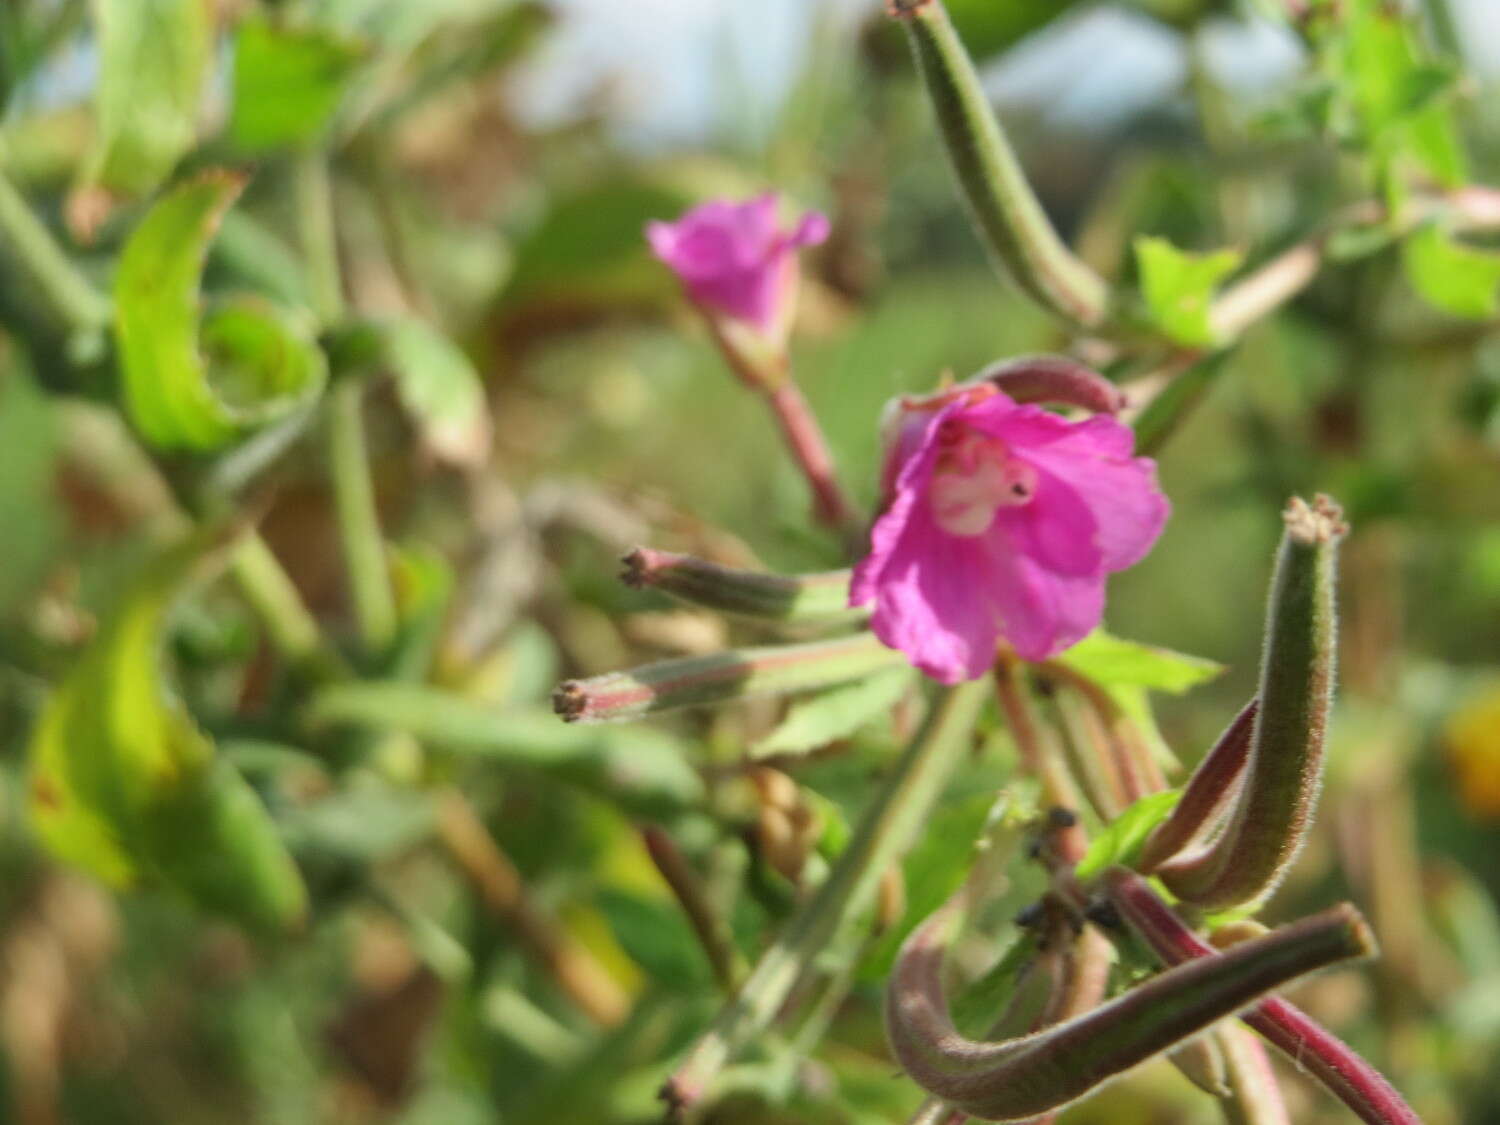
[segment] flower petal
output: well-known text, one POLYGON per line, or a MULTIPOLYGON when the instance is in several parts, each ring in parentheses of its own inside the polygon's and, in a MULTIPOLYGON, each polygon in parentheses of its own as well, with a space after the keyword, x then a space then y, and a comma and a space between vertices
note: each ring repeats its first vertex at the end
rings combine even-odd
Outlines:
POLYGON ((1099 624, 1103 616, 1105 579, 1102 573, 1068 575, 1047 569, 1033 558, 1015 551, 1002 534, 993 534, 984 541, 990 547, 985 565, 989 597, 999 632, 1025 661, 1046 660, 1081 640, 1099 624))

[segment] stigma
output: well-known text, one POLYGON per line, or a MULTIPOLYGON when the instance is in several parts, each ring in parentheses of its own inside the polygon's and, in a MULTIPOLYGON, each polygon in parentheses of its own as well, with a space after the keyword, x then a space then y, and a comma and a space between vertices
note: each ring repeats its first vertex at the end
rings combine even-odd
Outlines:
POLYGON ((1012 455, 1005 442, 970 428, 951 418, 938 438, 941 447, 928 488, 928 498, 934 520, 942 531, 958 537, 977 537, 988 531, 1000 509, 1024 506, 1032 500, 1037 489, 1037 473, 1030 464, 1012 455))

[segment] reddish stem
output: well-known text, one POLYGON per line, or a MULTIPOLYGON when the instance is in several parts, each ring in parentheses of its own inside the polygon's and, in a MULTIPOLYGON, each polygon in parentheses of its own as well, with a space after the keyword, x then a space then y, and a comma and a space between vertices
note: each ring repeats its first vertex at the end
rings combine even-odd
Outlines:
MULTIPOLYGON (((1311 1074, 1369 1125, 1422 1125, 1421 1120, 1389 1082, 1355 1051, 1287 1001, 1272 996, 1243 1013, 1241 1019, 1296 1063, 1298 1068, 1311 1074)), ((1104 876, 1112 903, 1166 965, 1173 966, 1197 959, 1223 955, 1187 927, 1138 874, 1117 867, 1104 876)))
POLYGON ((852 545, 862 547, 863 528, 838 482, 830 453, 820 426, 797 385, 789 379, 767 393, 766 399, 781 428, 789 450, 813 492, 815 517, 822 523, 846 536, 852 545))

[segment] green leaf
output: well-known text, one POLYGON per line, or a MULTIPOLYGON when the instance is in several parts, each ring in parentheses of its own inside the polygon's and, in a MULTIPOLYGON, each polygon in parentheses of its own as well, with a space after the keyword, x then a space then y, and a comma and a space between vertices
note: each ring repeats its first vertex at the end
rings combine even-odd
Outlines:
POLYGON ((399 401, 418 427, 426 448, 435 456, 454 465, 482 465, 489 452, 491 429, 480 375, 467 355, 442 333, 416 318, 396 318, 361 322, 340 333, 332 348, 335 366, 343 370, 373 366, 389 370, 394 380, 399 401))
POLYGON ((1174 789, 1146 795, 1127 808, 1092 841, 1087 852, 1076 868, 1075 875, 1081 881, 1091 880, 1112 865, 1132 866, 1138 859, 1140 851, 1151 831, 1169 815, 1181 797, 1181 790, 1174 789))
POLYGON ((632 811, 653 815, 667 815, 696 804, 702 797, 702 780, 689 764, 680 745, 665 734, 645 728, 565 725, 554 714, 537 711, 498 711, 444 691, 415 684, 390 682, 369 682, 324 688, 313 700, 305 718, 314 725, 350 725, 405 732, 436 749, 486 758, 502 765, 537 771, 591 791, 632 811))
POLYGON ((184 183, 160 198, 129 238, 121 255, 115 279, 115 325, 127 412, 140 432, 158 448, 206 451, 223 446, 250 428, 270 422, 305 404, 320 391, 326 378, 326 364, 314 338, 311 322, 261 298, 242 297, 215 307, 200 324, 199 281, 208 245, 220 219, 244 186, 242 177, 215 171, 184 183))
POLYGON ((338 108, 347 85, 368 54, 363 44, 322 29, 275 26, 258 18, 242 23, 236 36, 233 81, 233 107, 228 127, 229 140, 240 150, 259 152, 313 140, 323 133, 338 108))
POLYGON ((1390 178, 1398 165, 1409 160, 1445 186, 1454 187, 1466 180, 1466 163, 1455 121, 1446 100, 1460 76, 1456 67, 1427 58, 1415 20, 1397 6, 1377 0, 1353 0, 1341 15, 1324 58, 1337 84, 1352 126, 1344 132, 1372 152, 1380 175, 1390 178))
POLYGON ((1143 293, 1153 322, 1171 339, 1186 346, 1209 346, 1215 339, 1210 317, 1211 302, 1218 283, 1239 266, 1242 257, 1237 251, 1226 249, 1207 254, 1193 254, 1180 251, 1164 238, 1140 235, 1134 242, 1143 293))
POLYGON ((99 186, 118 196, 138 197, 148 193, 164 180, 195 140, 200 103, 213 59, 213 6, 205 0, 97 0, 93 3, 95 32, 99 50, 99 78, 96 91, 97 135, 81 181, 84 187, 99 186))
POLYGON ((877 940, 861 962, 860 977, 866 980, 885 980, 901 945, 912 930, 935 910, 964 883, 975 860, 976 848, 996 804, 994 792, 984 792, 956 802, 948 801, 931 814, 923 833, 903 864, 906 904, 901 919, 877 940))
POLYGON ((905 667, 886 670, 850 684, 839 686, 794 703, 779 725, 750 749, 752 757, 803 753, 848 736, 895 704, 915 680, 915 670, 905 667))
POLYGON ((1180 694, 1195 686, 1215 678, 1224 671, 1223 665, 1213 661, 1114 637, 1101 630, 1097 630, 1056 658, 1061 662, 1105 686, 1126 685, 1180 694))
POLYGON ((1402 261, 1406 276, 1415 290, 1433 306, 1455 316, 1482 319, 1494 316, 1500 304, 1500 254, 1462 244, 1436 224, 1427 224, 1411 234, 1403 244, 1402 261))
POLYGON ((558 199, 536 228, 517 247, 514 269, 503 298, 508 305, 562 301, 585 305, 612 305, 623 301, 664 300, 676 294, 678 286, 670 271, 650 256, 642 231, 648 220, 674 218, 695 200, 690 193, 658 185, 617 181, 558 199))
POLYGON ((31 816, 41 838, 59 856, 86 869, 111 886, 124 887, 139 881, 161 881, 186 894, 201 906, 261 928, 284 928, 301 920, 306 906, 302 881, 258 798, 233 768, 215 758, 213 743, 194 723, 168 685, 159 662, 168 612, 185 585, 219 555, 201 535, 168 551, 145 568, 47 704, 31 740, 31 816))

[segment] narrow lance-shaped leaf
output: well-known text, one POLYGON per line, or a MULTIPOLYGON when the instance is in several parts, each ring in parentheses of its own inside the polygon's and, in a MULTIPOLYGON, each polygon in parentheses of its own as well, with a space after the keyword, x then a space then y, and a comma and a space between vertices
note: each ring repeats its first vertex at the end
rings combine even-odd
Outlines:
POLYGON ((851 735, 889 710, 911 689, 918 676, 914 669, 897 667, 795 702, 774 730, 751 746, 752 757, 805 753, 851 735))
POLYGON ((731 650, 700 657, 662 661, 630 670, 562 683, 554 695, 554 708, 567 721, 584 723, 635 718, 663 710, 771 695, 803 692, 860 679, 871 674, 905 665, 904 655, 881 644, 871 633, 801 644, 731 650))
POLYGON ((222 215, 243 189, 243 177, 214 171, 182 184, 159 199, 132 234, 121 255, 115 282, 115 325, 126 408, 132 421, 152 444, 162 449, 209 451, 226 444, 246 430, 284 416, 319 392, 327 374, 309 322, 260 298, 243 298, 215 307, 200 324, 199 281, 207 248, 222 215))
MULTIPOLYGON (((1369 1125, 1421 1125, 1420 1119, 1390 1083, 1353 1050, 1288 1002, 1271 996, 1243 1015, 1246 1023, 1290 1059, 1298 1069, 1313 1076, 1369 1125)), ((1163 964, 1173 966, 1221 957, 1221 953, 1187 928, 1175 912, 1158 897, 1144 878, 1122 867, 1107 871, 1103 881, 1109 900, 1131 929, 1144 940, 1163 964)))
POLYGON ((167 613, 188 580, 221 555, 201 535, 172 549, 147 567, 49 701, 30 744, 32 817, 40 836, 56 853, 116 887, 152 879, 172 885, 204 907, 263 928, 285 927, 300 920, 305 908, 304 885, 258 798, 232 766, 215 759, 213 744, 194 723, 168 687, 160 665, 167 613))
POLYGON ((406 733, 440 751, 483 757, 499 766, 534 771, 602 795, 639 816, 669 816, 698 803, 702 797, 702 780, 688 761, 684 748, 664 732, 644 728, 563 726, 554 716, 539 710, 499 710, 427 685, 389 681, 337 684, 319 691, 302 716, 312 729, 338 725, 406 733))
POLYGON ((968 1040, 957 1032, 948 1016, 941 978, 945 935, 952 917, 941 913, 911 936, 889 984, 886 1016, 889 1041, 904 1069, 918 1084, 973 1116, 991 1120, 1021 1121, 1066 1105, 1123 1071, 1190 1038, 1274 989, 1332 964, 1374 954, 1373 938, 1354 908, 1345 904, 1241 944, 1214 959, 1190 962, 1158 975, 1093 1010, 1026 1037, 991 1043, 968 1040))
POLYGON ((1294 497, 1283 516, 1286 525, 1277 558, 1268 609, 1267 632, 1249 762, 1226 829, 1204 850, 1163 865, 1158 873, 1174 894, 1200 907, 1219 909, 1258 902, 1270 895, 1298 855, 1310 826, 1321 784, 1326 727, 1334 688, 1336 647, 1335 570, 1337 546, 1347 530, 1337 505, 1321 495, 1312 507, 1294 497))
POLYGON ((1104 281, 1064 245, 1039 203, 989 103, 973 65, 939 0, 890 0, 889 9, 907 33, 918 70, 924 82, 959 186, 986 246, 1021 287, 1045 307, 1068 320, 1087 326, 1099 323, 1107 312, 1109 296, 1104 281))

